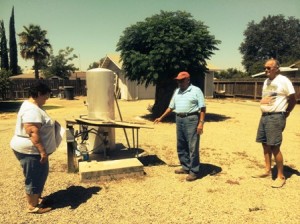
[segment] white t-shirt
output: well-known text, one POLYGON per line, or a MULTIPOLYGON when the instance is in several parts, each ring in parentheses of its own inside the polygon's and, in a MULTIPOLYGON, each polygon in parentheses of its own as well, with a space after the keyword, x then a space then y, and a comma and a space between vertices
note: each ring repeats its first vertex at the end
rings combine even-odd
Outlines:
POLYGON ((288 96, 295 93, 295 91, 291 81, 286 77, 282 75, 278 74, 273 80, 267 79, 264 82, 262 92, 262 98, 260 107, 262 112, 285 112, 288 105, 288 96))
POLYGON ((48 155, 56 150, 55 131, 55 122, 51 119, 47 113, 36 105, 28 101, 24 101, 22 104, 17 116, 17 120, 16 124, 15 133, 10 143, 11 148, 16 151, 25 154, 39 154, 38 150, 33 144, 29 137, 24 128, 24 123, 41 123, 42 125, 39 131, 41 141, 48 155))

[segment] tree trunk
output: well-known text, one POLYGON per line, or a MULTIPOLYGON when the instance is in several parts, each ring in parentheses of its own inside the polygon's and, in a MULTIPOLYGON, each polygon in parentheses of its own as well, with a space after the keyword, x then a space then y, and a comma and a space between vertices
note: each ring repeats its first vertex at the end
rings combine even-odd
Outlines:
POLYGON ((174 91, 176 88, 176 83, 165 82, 163 83, 159 83, 156 85, 155 102, 152 109, 152 114, 154 118, 156 118, 162 115, 168 107, 174 91))
POLYGON ((35 75, 35 79, 39 79, 39 67, 38 69, 39 65, 38 67, 38 61, 35 57, 34 60, 34 67, 35 75))

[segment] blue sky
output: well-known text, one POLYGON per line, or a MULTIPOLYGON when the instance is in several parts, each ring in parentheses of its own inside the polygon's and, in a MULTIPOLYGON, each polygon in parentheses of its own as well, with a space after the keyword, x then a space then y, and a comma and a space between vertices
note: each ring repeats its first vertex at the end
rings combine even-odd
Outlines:
MULTIPOLYGON (((300 0, 0 0, 0 19, 4 20, 7 39, 9 32, 9 21, 13 5, 15 12, 15 24, 16 32, 19 33, 23 31, 23 26, 27 26, 31 24, 39 25, 42 29, 47 30, 47 38, 49 39, 55 54, 61 49, 65 49, 68 46, 74 48, 74 53, 80 56, 74 60, 74 65, 82 70, 86 70, 91 63, 96 61, 110 53, 114 53, 116 49, 116 45, 125 28, 155 14, 160 13, 160 10, 171 11, 181 10, 191 13, 194 19, 199 20, 209 27, 209 32, 217 38, 215 39, 221 40, 223 44, 218 45, 219 50, 212 56, 209 62, 221 69, 234 68, 243 70, 241 63, 242 57, 238 49, 244 38, 243 33, 250 21, 260 22, 264 16, 283 14, 287 17, 292 16, 300 19, 300 0)), ((33 64, 31 60, 24 61, 19 54, 18 58, 19 64, 23 69, 30 68, 33 64)))

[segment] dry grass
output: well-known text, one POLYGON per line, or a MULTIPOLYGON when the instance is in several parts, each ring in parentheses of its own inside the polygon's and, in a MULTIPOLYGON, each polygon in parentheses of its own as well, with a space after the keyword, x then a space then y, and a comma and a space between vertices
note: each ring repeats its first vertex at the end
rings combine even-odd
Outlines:
MULTIPOLYGON (((150 120, 143 119, 149 114, 147 109, 154 101, 148 100, 130 102, 120 101, 119 103, 124 121, 141 121, 148 125, 153 125, 154 129, 140 129, 140 148, 145 151, 145 155, 153 155, 165 163, 153 162, 144 167, 145 176, 141 178, 131 178, 106 182, 80 183, 78 174, 66 173, 66 142, 62 143, 61 147, 50 157, 50 173, 43 195, 51 197, 54 210, 44 215, 31 215, 24 212, 26 204, 24 194, 22 173, 18 163, 9 147, 9 142, 14 130, 16 113, 0 113, 0 145, 2 165, 0 171, 0 200, 4 202, 0 208, 0 222, 24 224, 33 223, 55 223, 62 224, 91 223, 100 224, 128 223, 132 224, 149 223, 270 223, 299 223, 300 197, 299 191, 300 181, 299 166, 300 156, 299 152, 300 144, 299 136, 300 106, 296 106, 288 121, 284 136, 284 142, 282 147, 285 163, 285 171, 287 178, 287 184, 281 189, 275 189, 271 188, 272 179, 254 179, 250 177, 252 173, 263 169, 263 155, 261 146, 255 142, 256 130, 260 113, 258 103, 251 101, 235 99, 207 100, 207 116, 204 133, 201 137, 201 146, 202 178, 194 182, 189 183, 185 181, 185 175, 175 175, 174 170, 178 165, 175 136, 175 124, 171 122, 162 123, 154 126, 150 120)), ((88 112, 82 102, 86 99, 82 97, 72 101, 53 99, 49 100, 48 113, 63 124, 65 118, 77 117, 88 112)), ((126 143, 125 138, 122 130, 116 130, 116 142, 126 143)))

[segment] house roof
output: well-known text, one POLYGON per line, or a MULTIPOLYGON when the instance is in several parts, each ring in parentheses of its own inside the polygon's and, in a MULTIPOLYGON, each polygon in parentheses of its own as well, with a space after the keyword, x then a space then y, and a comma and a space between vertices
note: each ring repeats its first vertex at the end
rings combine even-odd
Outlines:
POLYGON ((299 70, 300 66, 300 60, 297 61, 293 64, 288 67, 292 68, 298 68, 299 70))
MULTIPOLYGON (((287 73, 296 71, 300 70, 298 68, 286 67, 281 67, 279 68, 280 72, 285 73, 287 73)), ((250 77, 254 77, 252 78, 257 77, 265 75, 265 72, 261 72, 256 74, 255 74, 250 77)))
POLYGON ((223 70, 210 63, 209 64, 208 62, 207 67, 209 70, 210 71, 219 71, 223 70))
POLYGON ((86 78, 86 71, 76 71, 72 73, 71 74, 69 78, 71 80, 76 80, 78 78, 82 80, 85 80, 86 78))
MULTIPOLYGON (((113 62, 121 71, 122 69, 122 64, 123 64, 121 59, 120 54, 116 53, 110 53, 112 54, 107 54, 103 62, 100 66, 100 67, 107 68, 110 62, 113 62)), ((210 63, 209 64, 208 62, 207 67, 209 70, 210 71, 218 71, 223 70, 210 63)))
POLYGON ((100 66, 100 67, 105 68, 107 68, 110 62, 113 62, 121 71, 122 69, 122 62, 120 56, 121 55, 117 53, 113 53, 111 54, 107 54, 103 62, 100 66))
MULTIPOLYGON (((33 70, 27 70, 26 73, 21 74, 12 76, 11 75, 10 79, 34 79, 35 77, 35 71, 33 70)), ((42 72, 40 70, 39 72, 39 77, 44 78, 45 78, 42 72)))
MULTIPOLYGON (((26 73, 21 74, 9 77, 11 78, 9 79, 35 79, 35 77, 34 70, 27 70, 26 73)), ((80 80, 85 80, 86 78, 86 72, 84 71, 75 71, 73 74, 72 72, 69 78, 71 80, 76 80, 78 78, 82 79, 80 80)), ((39 74, 40 78, 45 78, 41 71, 39 74)), ((55 76, 53 76, 49 79, 55 78, 59 78, 61 77, 55 76)))

